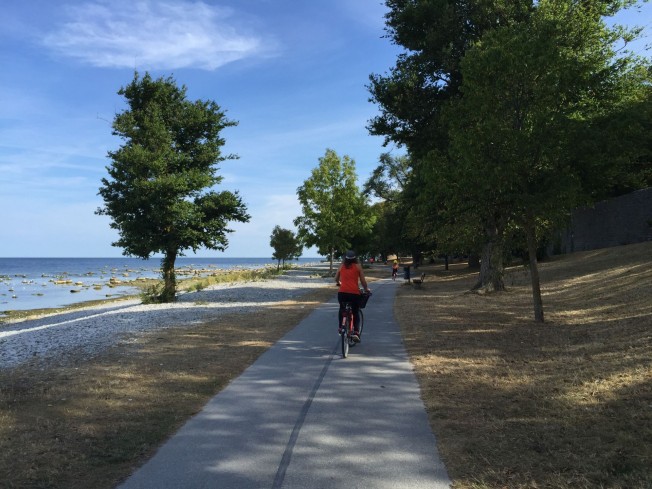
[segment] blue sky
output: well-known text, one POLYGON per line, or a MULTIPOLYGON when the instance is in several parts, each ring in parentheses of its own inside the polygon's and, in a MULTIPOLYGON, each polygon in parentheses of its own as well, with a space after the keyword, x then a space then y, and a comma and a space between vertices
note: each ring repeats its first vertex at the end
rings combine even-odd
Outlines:
MULTIPOLYGON (((247 224, 234 224, 226 253, 204 250, 197 256, 270 257, 269 237, 275 225, 295 230, 292 221, 301 212, 295 193, 328 147, 355 160, 360 184, 364 183, 383 151, 402 152, 396 147, 383 148, 381 138, 370 136, 364 126, 377 113, 365 86, 371 73, 386 73, 395 62, 399 50, 383 37, 385 7, 380 0, 207 0, 203 2, 174 0, 98 0, 94 1, 4 0, 0 34, 0 257, 98 257, 121 256, 121 249, 110 246, 117 236, 109 227, 109 218, 93 214, 102 201, 97 192, 110 162, 105 155, 122 143, 110 133, 113 116, 126 108, 117 91, 132 80, 134 69, 158 77, 171 75, 188 89, 188 98, 215 100, 239 126, 223 131, 227 143, 223 151, 239 155, 239 160, 222 162, 219 173, 225 178, 219 189, 239 191, 253 219, 247 224)), ((650 26, 652 11, 649 2, 637 16, 623 17, 623 22, 650 26)), ((316 256, 315 250, 306 250, 303 256, 316 256)))

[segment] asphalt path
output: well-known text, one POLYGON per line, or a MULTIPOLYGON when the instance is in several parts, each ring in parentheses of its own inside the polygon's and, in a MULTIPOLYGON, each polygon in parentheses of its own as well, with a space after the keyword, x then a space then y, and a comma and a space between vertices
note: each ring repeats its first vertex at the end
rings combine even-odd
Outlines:
POLYGON ((291 489, 298 488, 441 489, 450 487, 450 480, 438 454, 435 438, 430 428, 415 376, 407 357, 393 312, 394 295, 401 281, 381 280, 372 284, 373 295, 365 308, 362 342, 351 349, 347 359, 342 358, 337 326, 337 303, 335 293, 332 300, 323 304, 280 340, 191 419, 143 466, 121 485, 120 489, 152 488, 291 489))

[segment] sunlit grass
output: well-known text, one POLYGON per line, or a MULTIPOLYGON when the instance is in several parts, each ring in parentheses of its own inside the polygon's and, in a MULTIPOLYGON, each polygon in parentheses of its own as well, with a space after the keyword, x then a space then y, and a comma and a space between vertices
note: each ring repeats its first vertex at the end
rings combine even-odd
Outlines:
POLYGON ((432 426, 455 489, 517 489, 533 488, 588 489, 596 488, 639 489, 652 487, 652 402, 652 300, 652 242, 563 256, 540 264, 542 293, 547 323, 534 323, 529 277, 521 266, 510 269, 506 277, 508 292, 484 296, 467 293, 476 277, 449 272, 444 282, 433 268, 436 279, 425 284, 425 291, 402 286, 395 308, 422 390, 432 426))

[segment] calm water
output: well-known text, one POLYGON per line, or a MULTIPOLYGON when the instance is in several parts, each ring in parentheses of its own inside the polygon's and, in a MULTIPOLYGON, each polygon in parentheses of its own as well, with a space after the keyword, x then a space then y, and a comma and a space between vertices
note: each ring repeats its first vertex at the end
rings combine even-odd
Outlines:
MULTIPOLYGON (((126 258, 0 258, 0 311, 13 310, 23 310, 60 307, 75 303, 123 296, 138 293, 138 289, 132 286, 119 286, 109 287, 108 283, 111 278, 125 282, 143 278, 160 278, 160 258, 146 259, 126 258)), ((266 258, 206 258, 182 257, 177 259, 176 267, 179 274, 177 279, 182 279, 184 271, 203 270, 207 273, 219 270, 262 268, 266 266, 276 266, 276 261, 266 258)), ((293 263, 304 264, 318 262, 320 258, 301 258, 293 263)))

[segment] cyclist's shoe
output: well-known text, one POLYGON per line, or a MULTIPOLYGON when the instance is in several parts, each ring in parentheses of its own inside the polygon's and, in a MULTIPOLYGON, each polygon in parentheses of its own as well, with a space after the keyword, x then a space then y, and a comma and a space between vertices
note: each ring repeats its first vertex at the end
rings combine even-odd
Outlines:
POLYGON ((356 342, 360 342, 360 338, 359 333, 354 332, 351 337, 352 341, 358 343, 356 342))
POLYGON ((340 335, 344 332, 344 328, 340 328, 342 327, 338 328, 338 334, 340 335))

